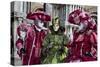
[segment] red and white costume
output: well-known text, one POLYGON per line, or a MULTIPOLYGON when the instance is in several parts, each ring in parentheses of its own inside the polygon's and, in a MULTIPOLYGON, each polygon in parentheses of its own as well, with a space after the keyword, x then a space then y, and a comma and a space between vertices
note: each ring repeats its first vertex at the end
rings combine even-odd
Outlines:
POLYGON ((81 26, 82 24, 83 26, 77 33, 77 30, 73 30, 73 40, 71 41, 74 41, 69 44, 69 47, 70 51, 69 49, 70 53, 68 58, 70 63, 71 60, 72 62, 77 60, 84 61, 92 61, 97 59, 96 52, 97 54, 97 35, 95 29, 96 31, 96 24, 90 16, 89 14, 83 11, 77 10, 73 11, 73 12, 69 14, 69 18, 68 19, 69 23, 70 23, 81 26))
POLYGON ((20 38, 20 34, 22 33, 19 33, 20 30, 18 26, 17 31, 19 32, 17 32, 19 35, 19 37, 17 41, 16 40, 16 45, 20 52, 20 50, 24 45, 26 52, 25 50, 25 55, 21 55, 23 54, 19 52, 20 57, 22 57, 22 59, 23 65, 27 65, 30 64, 28 65, 33 64, 39 64, 40 62, 41 49, 43 40, 47 33, 47 31, 46 30, 38 29, 37 30, 37 26, 33 25, 33 26, 28 28, 27 30, 26 28, 26 35, 24 40, 24 42, 22 38, 20 38))
MULTIPOLYGON (((40 60, 41 54, 42 43, 44 39, 44 38, 46 35, 48 31, 45 27, 41 28, 34 24, 35 25, 31 25, 31 26, 26 23, 23 23, 19 25, 17 29, 17 33, 19 37, 17 41, 16 40, 16 45, 18 49, 18 53, 19 55, 22 59, 22 64, 25 65, 40 64, 40 60), (24 54, 20 52, 22 51, 20 51, 22 47, 23 48, 25 49, 25 53, 24 54), (24 31, 24 35, 23 33, 24 31), (22 33, 21 32, 22 30, 22 33), (22 38, 21 36, 22 35, 22 38)), ((43 21, 40 23, 43 23, 49 21, 50 21, 50 16, 48 16, 42 13, 32 13, 34 14, 30 13, 27 15, 28 20, 29 19, 34 20, 38 20, 43 21)))

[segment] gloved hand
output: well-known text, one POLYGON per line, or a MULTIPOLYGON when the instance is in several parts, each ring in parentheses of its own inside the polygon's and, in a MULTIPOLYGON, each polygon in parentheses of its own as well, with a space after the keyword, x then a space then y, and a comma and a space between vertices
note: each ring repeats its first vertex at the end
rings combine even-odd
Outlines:
POLYGON ((21 48, 20 51, 22 54, 25 54, 26 52, 25 48, 21 48))
POLYGON ((92 57, 91 53, 89 52, 87 52, 83 55, 87 56, 92 57))

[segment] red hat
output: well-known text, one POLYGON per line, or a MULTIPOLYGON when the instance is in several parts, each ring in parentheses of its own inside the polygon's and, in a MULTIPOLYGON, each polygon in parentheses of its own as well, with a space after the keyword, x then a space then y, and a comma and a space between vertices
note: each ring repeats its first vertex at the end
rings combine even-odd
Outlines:
POLYGON ((74 21, 75 17, 79 17, 79 16, 82 11, 80 10, 74 10, 74 11, 70 13, 68 19, 69 23, 76 24, 78 24, 74 21))
POLYGON ((83 12, 80 13, 79 17, 81 22, 89 20, 91 18, 89 14, 88 13, 83 11, 83 12))
POLYGON ((40 20, 45 22, 50 21, 51 21, 51 17, 45 13, 43 12, 33 12, 35 13, 30 12, 29 15, 28 13, 26 18, 28 19, 35 20, 40 20))

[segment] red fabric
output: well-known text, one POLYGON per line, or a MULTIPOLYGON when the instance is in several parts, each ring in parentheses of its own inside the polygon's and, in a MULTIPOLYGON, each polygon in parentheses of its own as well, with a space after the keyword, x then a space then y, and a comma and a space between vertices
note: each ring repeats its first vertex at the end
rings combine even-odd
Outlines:
POLYGON ((27 30, 31 27, 29 26, 28 26, 26 22, 24 22, 20 24, 17 28, 17 33, 19 37, 21 33, 19 32, 22 31, 29 31, 27 30))
POLYGON ((79 60, 80 59, 82 61, 89 61, 96 60, 97 56, 96 54, 97 52, 97 38, 96 40, 97 36, 96 31, 95 31, 97 26, 96 25, 96 24, 93 20, 88 13, 80 10, 77 10, 73 11, 73 12, 69 14, 69 18, 68 19, 69 23, 75 24, 76 25, 80 25, 80 23, 84 24, 86 26, 86 30, 83 31, 85 32, 80 32, 72 31, 74 32, 73 35, 73 43, 72 41, 69 45, 71 46, 68 46, 70 52, 69 57, 68 56, 69 61, 79 60), (86 53, 89 53, 93 56, 86 56, 86 53), (75 18, 79 18, 76 20, 79 20, 79 22, 78 24, 75 20, 75 18), (96 32, 93 32, 94 31, 96 32))
MULTIPOLYGON (((79 14, 83 11, 79 10, 76 10, 72 12, 69 14, 68 21, 70 22, 68 23, 77 24, 74 20, 74 18, 79 17, 79 14)), ((78 22, 78 24, 79 24, 79 23, 78 22)))
POLYGON ((48 21, 52 20, 50 19, 52 18, 48 15, 42 12, 43 13, 39 12, 38 13, 36 12, 34 13, 29 13, 27 16, 28 19, 35 20, 48 21))
MULTIPOLYGON (((29 65, 33 64, 39 64, 40 62, 40 57, 41 51, 42 43, 47 31, 43 30, 40 31, 40 32, 36 30, 35 26, 33 24, 33 27, 29 28, 27 31, 27 33, 25 41, 25 47, 26 51, 25 55, 23 55, 22 59, 23 65, 28 65, 28 64, 29 63, 29 65), (33 47, 33 51, 32 49, 33 43, 34 42, 35 47, 33 47), (31 52, 32 51, 32 55, 30 56, 31 52), (30 62, 29 62, 29 58, 30 58, 30 62)), ((21 42, 23 40, 20 39, 20 38, 16 41, 16 45, 17 47, 18 43, 20 43, 24 44, 21 42), (20 42, 19 39, 20 41, 21 40, 20 42)), ((17 31, 17 33, 18 33, 18 32, 17 31)))
POLYGON ((82 57, 82 61, 86 61, 84 62, 89 61, 95 61, 96 59, 92 57, 88 57, 84 56, 86 57, 82 57))
POLYGON ((97 56, 96 54, 97 54, 97 49, 95 49, 95 47, 94 47, 95 44, 97 46, 96 40, 97 41, 96 38, 98 38, 95 36, 91 42, 91 37, 94 36, 95 32, 92 32, 90 35, 86 34, 83 33, 82 35, 81 33, 75 33, 73 35, 74 37, 73 43, 70 44, 70 46, 68 46, 70 52, 69 58, 66 58, 69 59, 70 61, 79 60, 80 59, 81 61, 93 61, 93 60, 96 60, 97 56), (86 52, 89 52, 92 56, 87 56, 85 55, 86 54, 86 52), (94 49, 92 49, 93 47, 94 49), (81 37, 80 36, 81 36, 81 37), (80 38, 79 37, 80 37, 80 38), (79 39, 78 38, 79 38, 79 39), (92 49, 92 50, 91 49, 92 49))
POLYGON ((94 20, 93 22, 93 20, 89 14, 87 12, 79 10, 76 10, 72 12, 69 14, 68 20, 69 22, 70 23, 78 25, 81 23, 85 24, 88 28, 89 29, 96 30, 96 24, 94 20), (79 23, 75 22, 75 19, 78 18, 77 20, 79 20, 79 23))

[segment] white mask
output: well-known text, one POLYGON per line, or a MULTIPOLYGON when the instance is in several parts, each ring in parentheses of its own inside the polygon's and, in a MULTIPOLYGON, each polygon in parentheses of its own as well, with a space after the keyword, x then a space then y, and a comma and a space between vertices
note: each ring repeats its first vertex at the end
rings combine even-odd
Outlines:
POLYGON ((41 29, 43 26, 45 24, 40 21, 38 21, 38 25, 41 29))
POLYGON ((36 20, 34 21, 37 26, 41 28, 40 29, 48 30, 47 29, 45 26, 44 28, 44 22, 43 22, 40 20, 36 20))
POLYGON ((82 23, 81 23, 78 28, 77 31, 77 32, 81 31, 84 31, 86 28, 86 26, 82 23))

